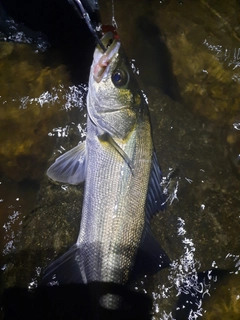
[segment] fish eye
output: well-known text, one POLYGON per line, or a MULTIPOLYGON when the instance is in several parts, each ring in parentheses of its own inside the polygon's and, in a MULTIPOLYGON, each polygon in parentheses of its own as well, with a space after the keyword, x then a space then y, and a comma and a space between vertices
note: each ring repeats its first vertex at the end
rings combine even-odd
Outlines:
POLYGON ((122 87, 122 86, 126 85, 129 79, 128 73, 125 70, 121 69, 117 69, 117 71, 116 69, 112 75, 112 81, 114 85, 118 88, 122 87))

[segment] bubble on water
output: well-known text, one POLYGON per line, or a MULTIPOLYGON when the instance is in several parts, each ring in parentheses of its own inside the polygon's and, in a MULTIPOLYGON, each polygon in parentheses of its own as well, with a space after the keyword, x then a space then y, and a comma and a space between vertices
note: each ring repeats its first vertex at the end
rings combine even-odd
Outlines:
MULTIPOLYGON (((21 221, 19 221, 20 219, 21 212, 17 210, 13 210, 13 214, 12 214, 8 216, 8 220, 7 222, 3 224, 3 228, 5 231, 4 239, 5 241, 5 245, 3 249, 3 255, 6 255, 15 250, 16 236, 20 233, 20 229, 17 233, 13 230, 13 225, 17 222, 19 222, 19 226, 21 221)), ((9 208, 12 208, 14 206, 9 206, 9 208)))

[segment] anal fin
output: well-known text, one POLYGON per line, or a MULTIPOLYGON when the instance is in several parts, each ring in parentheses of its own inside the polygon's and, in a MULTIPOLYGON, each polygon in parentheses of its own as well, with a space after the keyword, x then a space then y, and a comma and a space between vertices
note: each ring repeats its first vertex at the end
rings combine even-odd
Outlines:
POLYGON ((41 285, 50 285, 59 284, 59 285, 83 283, 79 265, 80 255, 80 247, 75 244, 65 253, 56 260, 49 265, 46 269, 42 280, 41 285))

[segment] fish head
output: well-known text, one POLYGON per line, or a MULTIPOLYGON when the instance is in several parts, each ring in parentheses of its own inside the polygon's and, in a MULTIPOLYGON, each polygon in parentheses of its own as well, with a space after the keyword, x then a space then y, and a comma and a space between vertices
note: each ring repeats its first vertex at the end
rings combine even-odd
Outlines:
POLYGON ((108 32, 101 40, 102 44, 108 49, 104 52, 98 45, 95 50, 89 78, 88 105, 88 113, 90 118, 94 124, 112 136, 115 136, 121 139, 125 139, 130 132, 134 129, 139 111, 141 111, 141 106, 144 101, 139 87, 135 78, 130 64, 123 49, 120 41, 116 38, 112 32, 108 32))

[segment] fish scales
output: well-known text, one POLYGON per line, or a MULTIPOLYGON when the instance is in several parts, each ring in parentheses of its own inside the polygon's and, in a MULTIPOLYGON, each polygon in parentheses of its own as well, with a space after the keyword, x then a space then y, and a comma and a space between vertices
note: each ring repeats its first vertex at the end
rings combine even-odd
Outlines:
MULTIPOLYGON (((150 123, 147 104, 137 83, 120 42, 112 33, 107 33, 101 40, 107 51, 103 52, 100 47, 96 47, 89 77, 89 87, 87 99, 87 109, 88 113, 86 141, 60 156, 47 171, 48 176, 53 180, 77 185, 85 180, 83 205, 80 230, 76 243, 62 256, 55 261, 46 269, 43 282, 64 284, 71 283, 110 283, 127 285, 135 272, 137 276, 157 272, 160 268, 168 266, 170 261, 166 254, 153 236, 150 229, 150 220, 153 215, 164 208, 165 197, 162 192, 161 181, 161 173, 153 147, 150 123)), ((120 299, 107 296, 104 300, 104 306, 119 307, 120 299)))
MULTIPOLYGON (((124 147, 127 153, 129 148, 134 153, 132 162, 133 164, 133 174, 124 160, 112 146, 99 141, 96 134, 89 134, 87 138, 87 149, 89 147, 89 152, 87 176, 86 180, 84 201, 81 224, 80 234, 77 243, 82 246, 85 243, 96 243, 96 252, 93 259, 86 265, 86 260, 84 256, 82 261, 85 261, 83 268, 89 270, 96 269, 95 274, 91 274, 87 280, 111 281, 119 283, 126 282, 130 270, 132 265, 132 258, 136 251, 139 245, 144 225, 145 205, 151 163, 152 149, 150 130, 147 119, 140 119, 139 122, 146 122, 137 126, 138 130, 134 131, 124 147), (94 187, 95 193, 92 192, 94 187), (97 255, 98 259, 94 260, 97 255)), ((94 126, 89 122, 88 127, 94 126)))

